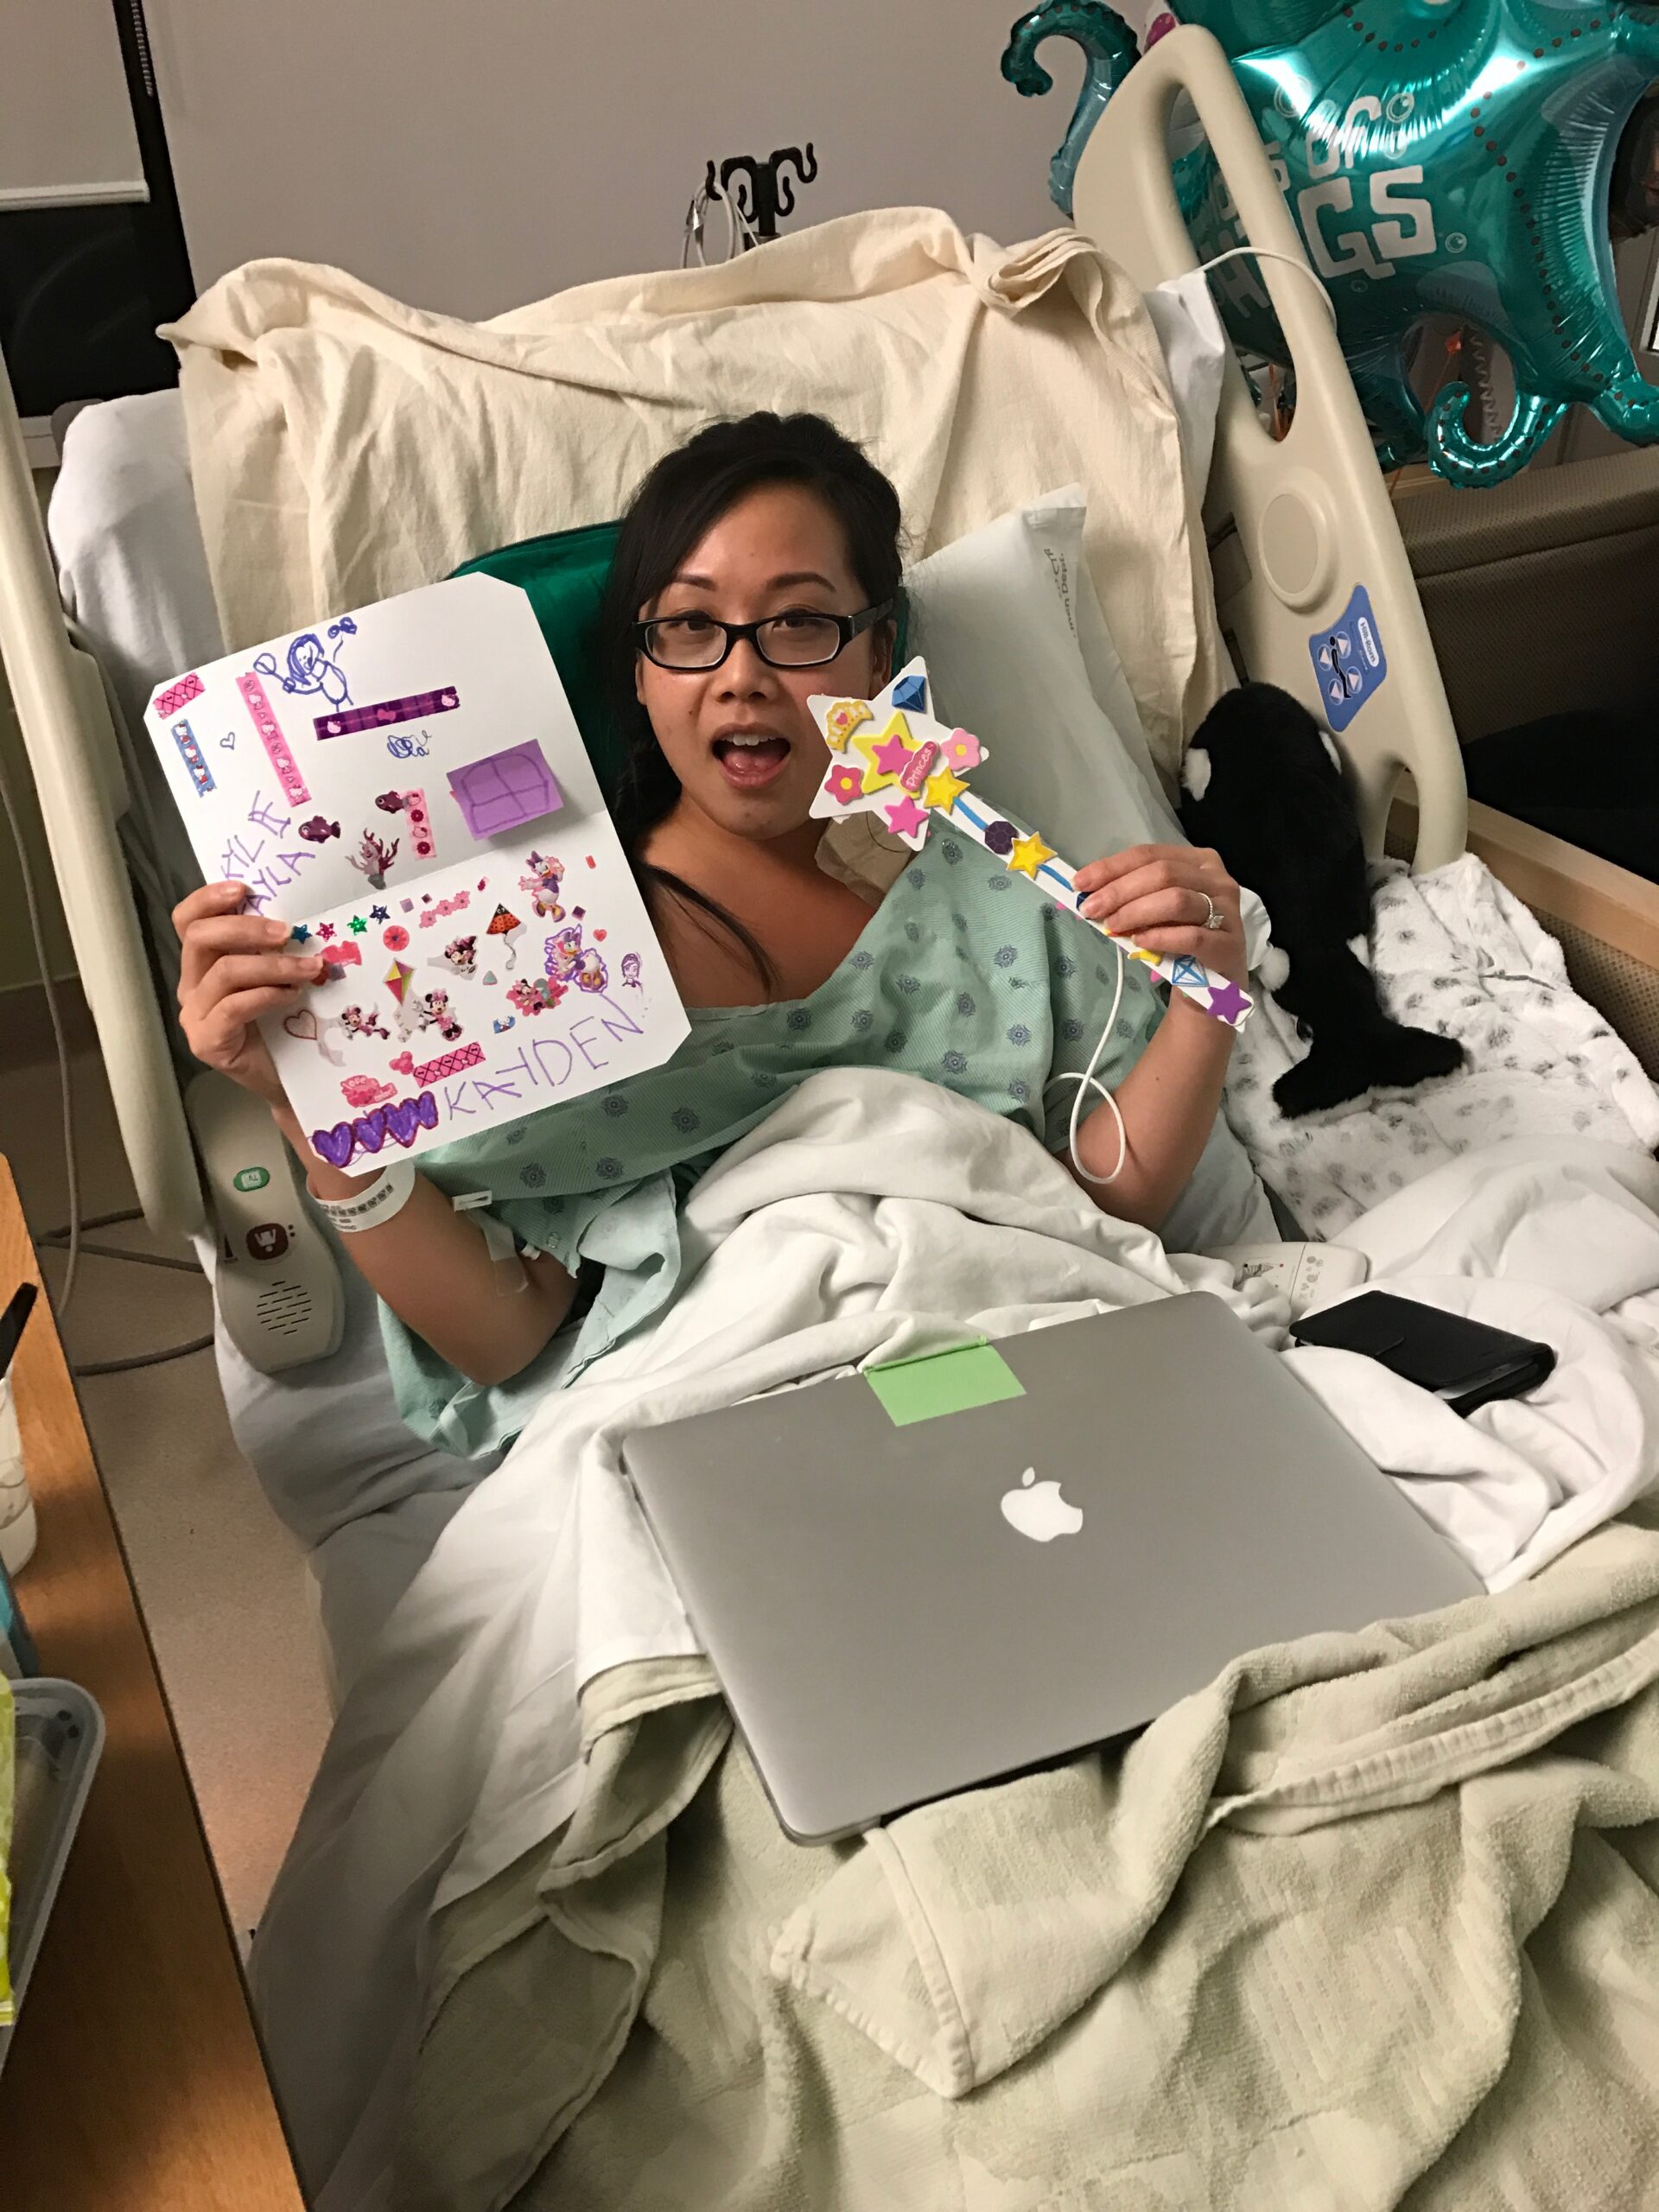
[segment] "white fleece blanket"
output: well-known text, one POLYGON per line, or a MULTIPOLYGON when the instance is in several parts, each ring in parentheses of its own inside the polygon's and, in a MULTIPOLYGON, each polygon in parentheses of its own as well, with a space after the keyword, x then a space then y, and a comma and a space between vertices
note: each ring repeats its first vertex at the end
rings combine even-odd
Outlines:
POLYGON ((1272 1084, 1306 1052, 1293 1019, 1260 987, 1257 1010, 1242 1034, 1227 1087, 1227 1115, 1263 1179, 1286 1199, 1307 1236, 1332 1238, 1369 1208, 1444 1162, 1500 1140, 1575 1135, 1649 1152, 1659 1144, 1659 1099, 1632 1051, 1569 984, 1560 947, 1478 857, 1467 854, 1442 869, 1415 877, 1395 862, 1377 872, 1370 954, 1383 1006, 1397 1020, 1459 1038, 1467 1058, 1458 1073, 1407 1090, 1379 1088, 1329 1111, 1288 1122, 1273 1101, 1272 1084))
MULTIPOLYGON (((254 1951, 256 1994, 283 2104, 321 2212, 372 2203, 405 2091, 431 1913, 488 1880, 569 1819, 582 1793, 578 1694, 584 1682, 625 1661, 695 1652, 696 1643, 620 1469, 627 1430, 980 1332, 992 1337, 1199 1287, 1217 1290, 1268 1332, 1283 1310, 1231 1294, 1217 1262, 1169 1258, 1152 1236, 1100 1214, 1060 1166, 1015 1127, 922 1081, 872 1071, 832 1071, 810 1079, 703 1179, 685 1208, 686 1245, 699 1272, 657 1327, 545 1403, 507 1459, 471 1494, 444 1531, 343 1708, 254 1951)), ((1658 1466, 1659 1168, 1611 1147, 1544 1146, 1453 1162, 1362 1224, 1376 1281, 1550 1338, 1562 1354, 1555 1376, 1533 1402, 1488 1408, 1468 1423, 1351 1355, 1295 1353, 1299 1370, 1494 1584, 1528 1572, 1628 1500, 1658 1466)))

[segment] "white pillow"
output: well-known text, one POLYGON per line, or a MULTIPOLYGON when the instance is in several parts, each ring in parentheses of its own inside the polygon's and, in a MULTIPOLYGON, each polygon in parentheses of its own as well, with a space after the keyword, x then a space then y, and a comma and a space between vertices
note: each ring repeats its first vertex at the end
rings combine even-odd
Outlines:
MULTIPOLYGON (((1076 865, 1134 842, 1187 842, 1154 770, 1137 711, 1081 556, 1084 495, 1074 486, 1009 514, 944 547, 906 575, 911 650, 925 657, 938 715, 970 728, 985 741, 991 756, 974 779, 976 790, 1049 835, 1076 865)), ((1278 1241, 1269 1203, 1243 1147, 1220 1114, 1191 1181, 1160 1230, 1172 1250, 1209 1251, 1233 1243, 1278 1241)), ((1265 942, 1267 918, 1255 900, 1259 933, 1265 942)))
POLYGON ((1040 828, 1065 823, 1065 856, 1078 864, 1131 842, 1181 841, 1179 825, 1155 775, 1138 713, 1082 558, 1085 495, 1074 485, 994 521, 944 547, 908 572, 905 582, 911 611, 909 648, 925 656, 939 717, 969 727, 988 745, 991 757, 974 778, 976 790, 1040 828), (1077 627, 1082 616, 1094 668, 1086 668, 1077 627))
MULTIPOLYGON (((1135 842, 1188 842, 1151 755, 1132 692, 1080 550, 1087 505, 1080 486, 1052 493, 944 547, 906 575, 912 614, 909 648, 925 654, 942 716, 971 728, 992 747, 993 758, 975 777, 985 796, 1039 828, 1066 823, 1065 857, 1077 864, 1135 842)), ((1243 887, 1242 912, 1252 970, 1266 951, 1271 924, 1258 895, 1243 887)))

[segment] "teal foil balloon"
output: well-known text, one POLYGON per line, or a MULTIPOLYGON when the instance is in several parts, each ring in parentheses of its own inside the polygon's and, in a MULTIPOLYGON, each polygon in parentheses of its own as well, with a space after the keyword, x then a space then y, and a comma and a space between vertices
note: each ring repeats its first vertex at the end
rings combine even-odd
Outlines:
MULTIPOLYGON (((1335 308, 1340 340, 1386 467, 1425 456, 1452 484, 1488 486, 1515 474, 1538 451, 1573 402, 1581 402, 1616 434, 1638 444, 1659 442, 1659 391, 1643 380, 1618 312, 1608 229, 1608 187, 1621 131, 1659 71, 1659 10, 1568 0, 1358 0, 1333 11, 1314 0, 1185 0, 1185 19, 1207 27, 1225 48, 1294 219, 1335 308), (1447 386, 1426 415, 1408 381, 1407 346, 1415 325, 1433 313, 1482 327, 1510 357, 1517 394, 1510 422, 1493 442, 1478 443, 1465 426, 1466 387, 1447 386)), ((1201 260, 1243 242, 1241 226, 1207 149, 1175 164, 1179 197, 1201 260)), ((1213 277, 1231 334, 1241 346, 1283 364, 1288 354, 1254 264, 1235 261, 1213 277)), ((1112 16, 1097 0, 1068 0, 1016 23, 1003 68, 1054 34, 1077 35, 1060 17, 1112 16)), ((1086 93, 1097 92, 1084 130, 1082 104, 1061 152, 1075 162, 1107 99, 1103 35, 1094 24, 1086 93)))

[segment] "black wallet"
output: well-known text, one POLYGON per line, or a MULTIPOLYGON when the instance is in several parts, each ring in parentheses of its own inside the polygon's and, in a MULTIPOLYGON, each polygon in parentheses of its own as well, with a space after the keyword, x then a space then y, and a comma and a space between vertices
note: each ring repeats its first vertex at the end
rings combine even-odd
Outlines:
POLYGON ((1398 1376, 1435 1393, 1461 1416, 1491 1401, 1522 1395, 1542 1382, 1554 1370, 1556 1356, 1551 1346, 1414 1301, 1373 1290, 1293 1324, 1290 1333, 1299 1343, 1353 1351, 1373 1357, 1398 1376))

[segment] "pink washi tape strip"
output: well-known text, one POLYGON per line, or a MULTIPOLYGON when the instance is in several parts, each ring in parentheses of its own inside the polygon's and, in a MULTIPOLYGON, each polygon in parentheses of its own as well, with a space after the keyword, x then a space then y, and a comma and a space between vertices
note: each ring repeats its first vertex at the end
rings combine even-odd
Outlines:
POLYGON ((423 860, 434 858, 436 849, 423 791, 416 788, 401 793, 407 828, 415 857, 423 860))
POLYGON ((178 714, 183 707, 202 694, 205 687, 199 675, 194 672, 184 676, 165 690, 157 694, 154 702, 154 711, 161 717, 169 719, 178 714))
POLYGON ((238 677, 236 683, 286 798, 295 805, 309 803, 311 795, 275 715, 259 677, 251 671, 238 677))
POLYGON ((416 1066, 413 1071, 414 1080, 423 1086, 448 1079, 482 1062, 484 1055, 477 1042, 469 1042, 435 1059, 416 1066))

